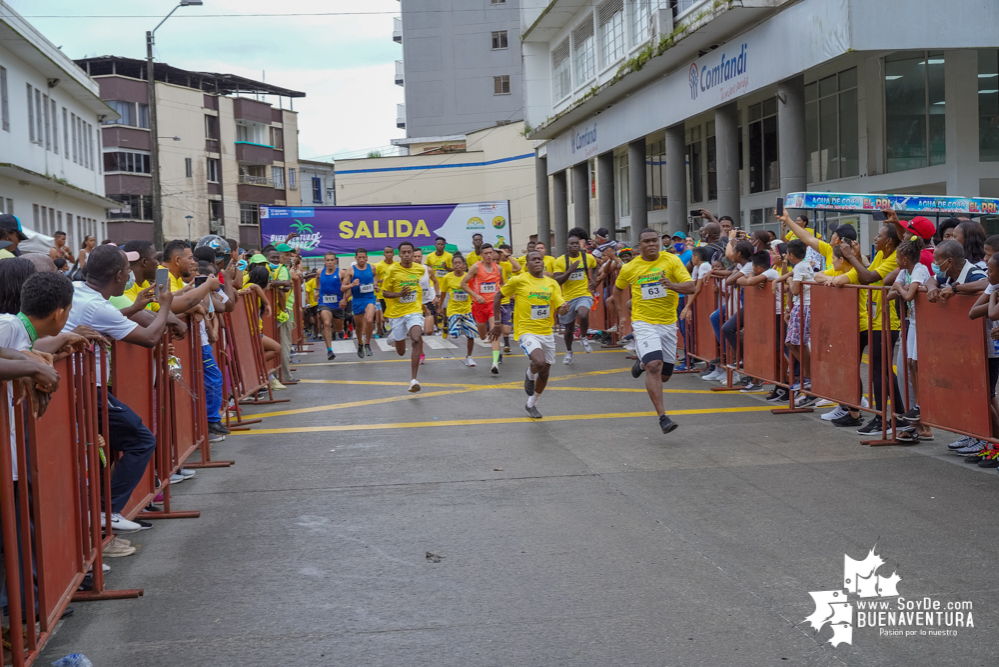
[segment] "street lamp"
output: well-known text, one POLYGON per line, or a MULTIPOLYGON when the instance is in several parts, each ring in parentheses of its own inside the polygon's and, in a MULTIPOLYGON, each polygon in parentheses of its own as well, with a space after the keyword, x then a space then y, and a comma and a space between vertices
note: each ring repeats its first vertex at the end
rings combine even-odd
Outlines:
POLYGON ((190 243, 192 239, 192 222, 194 216, 190 215, 185 216, 188 224, 188 242, 190 243))
POLYGON ((153 243, 158 248, 163 248, 164 240, 158 157, 158 133, 153 55, 154 36, 156 31, 179 7, 198 6, 203 5, 203 0, 180 0, 179 4, 151 31, 146 32, 147 59, 148 107, 150 137, 153 225, 153 243))

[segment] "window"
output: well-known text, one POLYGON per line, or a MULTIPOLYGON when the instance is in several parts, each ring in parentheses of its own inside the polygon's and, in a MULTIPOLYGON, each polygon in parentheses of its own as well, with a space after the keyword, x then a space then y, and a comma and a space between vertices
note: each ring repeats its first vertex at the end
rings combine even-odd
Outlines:
POLYGON ((7 71, 5 67, 0 67, 0 122, 2 122, 2 131, 9 131, 9 105, 7 79, 7 71))
POLYGON ((223 204, 221 201, 209 200, 209 220, 211 224, 217 224, 223 221, 223 204))
POLYGON ((109 199, 120 202, 122 205, 119 212, 110 211, 108 215, 109 219, 119 219, 152 220, 152 198, 147 195, 114 194, 116 195, 108 195, 109 199))
POLYGON ((71 126, 72 130, 72 158, 74 163, 79 163, 78 158, 78 139, 77 134, 78 130, 77 125, 77 118, 75 114, 71 114, 71 118, 72 122, 71 126))
POLYGON ((34 115, 33 94, 31 85, 27 83, 27 107, 28 115, 29 139, 31 143, 36 143, 34 115))
POLYGON ((606 67, 622 58, 625 53, 624 20, 623 0, 608 0, 598 8, 599 37, 601 53, 601 68, 606 67))
POLYGON ((708 201, 712 201, 717 200, 718 196, 717 183, 717 156, 715 132, 715 121, 708 121, 706 125, 706 156, 707 168, 708 190, 707 197, 708 201))
POLYGON ((810 183, 859 175, 859 136, 857 74, 856 67, 805 85, 806 180, 810 183))
POLYGON ((283 150, 284 146, 283 143, 283 128, 270 127, 270 144, 276 149, 283 150))
POLYGON ((313 203, 322 203, 322 178, 314 176, 311 180, 312 184, 312 195, 313 203))
POLYGON ((615 157, 616 165, 617 182, 615 192, 618 205, 618 218, 630 217, 630 188, 628 156, 627 151, 623 154, 615 157))
POLYGON ((150 153, 126 152, 116 151, 118 152, 107 152, 103 154, 105 172, 122 172, 147 174, 151 173, 150 162, 150 153))
POLYGON ((509 75, 503 75, 499 76, 494 76, 494 95, 510 94, 510 79, 509 75))
POLYGON ((288 185, 289 189, 293 190, 297 190, 297 170, 294 168, 288 168, 288 185))
POLYGON ((185 178, 193 178, 193 158, 185 158, 185 178))
POLYGON ((51 141, 51 122, 49 112, 49 97, 46 95, 42 95, 41 105, 41 115, 43 119, 45 144, 46 150, 51 150, 52 146, 51 141))
POLYGON ((45 114, 42 105, 41 91, 37 89, 34 89, 35 112, 36 130, 36 140, 39 145, 43 145, 43 139, 44 135, 43 130, 44 116, 45 114))
POLYGON ((218 117, 211 115, 205 115, 205 137, 208 139, 217 140, 219 139, 218 122, 218 117))
POLYGON ((149 128, 148 115, 148 104, 115 100, 111 100, 106 103, 122 117, 117 120, 106 120, 103 124, 118 124, 135 127, 145 128, 149 128))
POLYGON ((12 199, 8 198, 7 197, 6 202, 5 213, 13 215, 15 214, 14 207, 14 203, 12 199))
POLYGON ((220 160, 215 158, 207 158, 207 181, 215 183, 220 182, 220 160))
POLYGON ((552 70, 553 96, 556 103, 569 95, 571 91, 571 77, 569 57, 570 55, 570 47, 569 40, 565 39, 562 43, 557 46, 552 52, 551 56, 552 60, 552 70))
POLYGON ((502 31, 492 31, 492 50, 507 49, 508 47, 508 32, 504 30, 502 31))
POLYGON ((647 211, 662 210, 667 208, 666 189, 666 169, 665 138, 646 146, 647 194, 648 198, 647 211))
POLYGON ((89 123, 85 123, 86 131, 87 157, 87 168, 93 170, 94 168, 94 147, 93 126, 89 123))
POLYGON ((283 167, 272 167, 272 177, 275 189, 285 189, 285 171, 283 167))
POLYGON ((59 152, 58 125, 57 121, 58 115, 58 108, 55 100, 50 98, 52 132, 53 152, 58 156, 59 152))
POLYGON ((247 203, 240 203, 240 224, 258 226, 259 224, 259 209, 257 204, 247 203))
POLYGON ((70 159, 70 154, 69 129, 68 114, 67 109, 63 106, 62 111, 63 137, 64 152, 65 158, 70 159))
POLYGON ((239 122, 236 127, 237 131, 237 135, 236 140, 240 142, 250 143, 269 146, 269 144, 265 144, 265 128, 270 126, 266 126, 259 124, 247 123, 239 122))
POLYGON ((777 132, 777 103, 775 97, 749 107, 749 145, 750 193, 755 193, 779 189, 778 137, 777 132))
POLYGON ((944 52, 897 53, 885 58, 886 172, 895 172, 935 165, 944 163, 946 158, 944 81, 944 52))
POLYGON ((491 0, 491 4, 495 5, 504 4, 505 4, 506 0, 491 0))
POLYGON ((572 33, 573 58, 574 66, 575 84, 578 88, 595 76, 594 30, 592 16, 576 28, 572 33))
POLYGON ((979 126, 979 141, 980 161, 999 161, 999 50, 979 50, 978 80, 979 126))
POLYGON ((687 131, 687 144, 685 149, 688 184, 688 201, 692 203, 704 201, 703 196, 703 149, 701 141, 701 127, 697 126, 687 131))
POLYGON ((651 15, 650 0, 631 0, 632 4, 632 26, 631 35, 632 39, 631 46, 636 46, 647 40, 650 36, 650 21, 651 15))

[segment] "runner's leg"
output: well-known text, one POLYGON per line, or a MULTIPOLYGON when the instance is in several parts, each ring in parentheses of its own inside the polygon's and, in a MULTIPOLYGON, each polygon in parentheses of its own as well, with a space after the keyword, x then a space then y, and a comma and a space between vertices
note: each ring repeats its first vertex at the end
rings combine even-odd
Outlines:
POLYGON ((409 332, 409 337, 412 342, 412 355, 411 364, 412 380, 416 381, 418 372, 420 357, 423 353, 422 328, 419 326, 413 326, 409 332))

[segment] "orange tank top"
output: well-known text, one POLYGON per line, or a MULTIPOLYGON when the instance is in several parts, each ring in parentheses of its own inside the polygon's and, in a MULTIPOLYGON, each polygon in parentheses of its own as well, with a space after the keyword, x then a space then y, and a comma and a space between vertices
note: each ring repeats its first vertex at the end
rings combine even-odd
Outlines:
POLYGON ((486 267, 484 262, 479 262, 476 276, 470 281, 470 286, 473 291, 490 300, 500 290, 502 272, 498 263, 493 263, 493 272, 486 272, 486 267))

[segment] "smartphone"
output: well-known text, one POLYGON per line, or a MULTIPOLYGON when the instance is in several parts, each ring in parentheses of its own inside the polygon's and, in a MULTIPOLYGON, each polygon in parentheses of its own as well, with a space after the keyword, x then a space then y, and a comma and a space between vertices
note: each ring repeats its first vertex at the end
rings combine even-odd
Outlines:
POLYGON ((690 217, 703 217, 701 216, 701 212, 698 208, 698 210, 690 210, 689 213, 690 217))
POLYGON ((775 211, 777 216, 782 216, 784 213, 784 199, 781 197, 777 197, 776 200, 775 211))
POLYGON ((155 283, 157 287, 156 292, 160 291, 158 286, 162 286, 164 292, 170 290, 170 276, 169 269, 160 267, 156 271, 155 283))
POLYGON ((204 275, 199 275, 194 278, 194 286, 199 287, 204 284, 208 277, 204 275))
POLYGON ((873 213, 873 220, 875 221, 882 222, 886 220, 886 214, 882 211, 878 210, 873 213))

